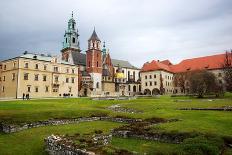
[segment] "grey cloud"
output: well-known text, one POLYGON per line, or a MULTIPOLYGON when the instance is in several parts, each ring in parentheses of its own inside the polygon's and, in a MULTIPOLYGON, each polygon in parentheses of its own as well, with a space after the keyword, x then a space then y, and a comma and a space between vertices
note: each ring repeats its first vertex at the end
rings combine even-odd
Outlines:
POLYGON ((80 42, 83 53, 87 47, 87 42, 95 25, 98 34, 102 41, 106 41, 108 49, 110 47, 111 57, 115 58, 128 60, 136 66, 141 66, 145 62, 154 59, 169 59, 176 63, 185 58, 214 54, 219 53, 231 48, 232 34, 232 12, 230 8, 232 4, 232 0, 174 0, 170 1, 166 0, 100 0, 96 1, 90 0, 80 1, 82 0, 71 0, 67 1, 63 0, 52 0, 48 1, 44 0, 37 1, 33 0, 27 1, 21 0, 1 1, 0 20, 0 59, 4 59, 21 54, 24 50, 39 52, 58 54, 60 50, 64 32, 67 27, 67 22, 71 15, 71 11, 74 11, 74 16, 76 20, 80 35, 80 42))

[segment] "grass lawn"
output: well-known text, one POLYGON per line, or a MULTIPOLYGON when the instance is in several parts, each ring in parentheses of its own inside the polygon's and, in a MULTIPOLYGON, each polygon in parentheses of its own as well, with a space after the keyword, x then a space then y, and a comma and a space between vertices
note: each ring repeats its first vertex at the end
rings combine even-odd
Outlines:
MULTIPOLYGON (((16 124, 26 122, 31 122, 56 118, 69 118, 105 115, 112 116, 125 116, 135 118, 149 118, 153 117, 168 118, 175 118, 181 120, 176 122, 162 124, 153 126, 153 130, 171 132, 195 132, 205 134, 211 134, 218 137, 227 136, 232 136, 232 111, 186 111, 178 110, 178 108, 196 107, 207 108, 227 106, 232 106, 232 94, 228 94, 224 98, 214 99, 199 99, 187 97, 178 97, 162 96, 159 98, 141 98, 133 100, 123 101, 125 100, 115 101, 93 101, 87 98, 71 99, 53 99, 41 100, 19 101, 0 101, 0 122, 11 123, 16 124), (114 112, 106 108, 114 104, 118 104, 122 107, 132 108, 138 110, 143 111, 143 113, 133 113, 114 112)), ((0 134, 0 154, 44 154, 43 143, 43 139, 48 135, 57 133, 64 134, 73 134, 77 132, 81 133, 93 131, 95 128, 107 131, 120 125, 119 123, 107 122, 85 122, 78 124, 69 125, 51 126, 36 128, 23 131, 11 134, 0 134)), ((149 141, 134 139, 113 138, 112 143, 114 146, 142 153, 154 154, 158 152, 169 154, 178 150, 183 145, 153 142, 149 141)), ((227 149, 224 154, 231 154, 231 149, 227 149)))

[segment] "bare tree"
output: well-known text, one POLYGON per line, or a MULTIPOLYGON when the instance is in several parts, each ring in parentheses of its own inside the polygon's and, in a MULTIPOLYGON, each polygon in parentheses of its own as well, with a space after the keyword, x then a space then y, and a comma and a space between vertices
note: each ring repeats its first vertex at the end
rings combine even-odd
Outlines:
POLYGON ((161 95, 164 94, 163 80, 162 75, 161 73, 160 76, 160 93, 161 95))
POLYGON ((187 74, 185 73, 178 73, 174 75, 174 82, 173 80, 174 84, 175 87, 180 87, 181 89, 181 91, 182 89, 184 94, 186 89, 185 87, 185 83, 187 79, 187 74))
POLYGON ((229 53, 229 51, 226 51, 225 56, 223 67, 224 77, 224 79, 226 83, 226 90, 230 92, 232 92, 232 49, 229 53))

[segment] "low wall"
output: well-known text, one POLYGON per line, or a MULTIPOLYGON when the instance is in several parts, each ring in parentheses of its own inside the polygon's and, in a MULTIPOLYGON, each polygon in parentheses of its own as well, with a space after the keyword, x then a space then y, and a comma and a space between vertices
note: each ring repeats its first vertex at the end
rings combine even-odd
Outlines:
POLYGON ((44 121, 40 121, 32 123, 26 123, 18 125, 11 124, 7 124, 1 123, 0 126, 0 131, 4 132, 5 133, 11 133, 20 131, 32 128, 40 127, 44 126, 53 125, 60 125, 73 124, 82 122, 95 121, 110 121, 114 122, 129 123, 140 122, 143 120, 139 119, 127 118, 123 118, 105 117, 89 117, 85 118, 82 118, 70 119, 56 120, 58 119, 44 121))
POLYGON ((185 138, 185 136, 183 136, 172 134, 174 135, 170 134, 166 133, 167 134, 163 133, 151 133, 149 134, 144 132, 143 134, 139 134, 132 131, 123 130, 119 130, 117 131, 113 131, 112 134, 113 136, 127 138, 131 138, 129 137, 136 138, 145 140, 149 140, 162 142, 169 143, 173 143, 177 144, 182 143, 185 138))
POLYGON ((67 141, 58 136, 57 136, 52 135, 48 137, 43 141, 45 141, 45 145, 46 151, 49 155, 95 155, 95 153, 93 152, 88 151, 76 148, 71 145, 68 145, 71 143, 67 141))

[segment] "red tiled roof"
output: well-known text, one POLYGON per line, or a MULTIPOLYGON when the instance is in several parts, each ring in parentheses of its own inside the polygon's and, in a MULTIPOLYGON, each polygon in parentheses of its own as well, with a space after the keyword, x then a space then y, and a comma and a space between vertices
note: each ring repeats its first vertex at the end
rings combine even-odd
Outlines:
POLYGON ((162 63, 166 65, 172 65, 172 63, 168 60, 162 60, 164 61, 159 61, 162 63))
POLYGON ((167 60, 159 62, 154 60, 150 63, 145 63, 142 68, 142 71, 147 72, 145 71, 163 70, 174 73, 190 71, 208 69, 218 69, 222 68, 222 64, 224 63, 225 55, 226 54, 217 54, 219 55, 214 55, 202 57, 194 58, 190 59, 186 59, 182 61, 178 64, 174 65, 166 65, 171 61, 167 60))
POLYGON ((149 62, 144 64, 142 68, 142 71, 150 71, 159 70, 163 70, 171 72, 170 67, 169 66, 162 63, 158 61, 153 60, 153 61, 149 63, 149 62))

